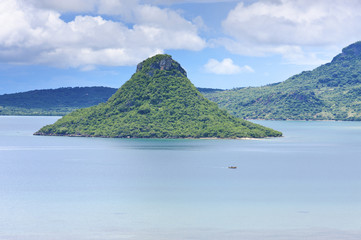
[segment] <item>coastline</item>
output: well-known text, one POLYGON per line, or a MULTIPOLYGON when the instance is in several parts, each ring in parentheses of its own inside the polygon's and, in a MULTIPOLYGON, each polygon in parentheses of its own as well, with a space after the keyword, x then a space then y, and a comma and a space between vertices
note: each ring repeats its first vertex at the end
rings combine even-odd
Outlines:
POLYGON ((47 134, 35 132, 33 135, 36 136, 41 136, 70 137, 74 137, 95 138, 112 138, 117 139, 115 138, 122 139, 153 139, 174 140, 180 140, 184 139, 195 140, 257 140, 270 139, 282 137, 284 135, 272 137, 267 137, 253 138, 249 137, 239 138, 230 138, 232 137, 227 138, 207 137, 198 137, 200 138, 192 137, 183 137, 185 138, 179 137, 166 137, 162 138, 142 137, 130 137, 132 136, 122 137, 102 136, 83 135, 67 134, 47 134))

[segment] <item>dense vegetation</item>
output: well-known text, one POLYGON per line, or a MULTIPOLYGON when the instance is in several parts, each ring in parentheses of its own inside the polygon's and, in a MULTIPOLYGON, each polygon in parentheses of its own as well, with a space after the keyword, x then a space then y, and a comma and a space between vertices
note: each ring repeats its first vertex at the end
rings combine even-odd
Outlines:
POLYGON ((82 136, 109 137, 162 138, 239 138, 252 137, 257 138, 275 136, 281 136, 280 132, 231 116, 224 110, 219 109, 217 104, 211 102, 202 95, 193 85, 186 76, 184 69, 168 55, 158 55, 144 61, 138 65, 136 73, 105 103, 92 107, 77 110, 65 116, 52 125, 45 126, 35 134, 42 135, 59 135, 82 136))
POLYGON ((342 53, 336 56, 331 62, 321 66, 311 71, 307 71, 294 76, 283 82, 261 87, 255 87, 209 93, 205 93, 206 97, 219 104, 219 106, 226 109, 234 115, 242 118, 251 119, 274 119, 283 120, 287 119, 302 120, 361 120, 361 42, 357 42, 343 49, 342 53))
POLYGON ((0 115, 64 115, 76 109, 93 106, 106 101, 115 93, 117 89, 106 87, 78 87, 74 88, 65 88, 42 90, 35 90, 26 92, 0 95, 0 115))

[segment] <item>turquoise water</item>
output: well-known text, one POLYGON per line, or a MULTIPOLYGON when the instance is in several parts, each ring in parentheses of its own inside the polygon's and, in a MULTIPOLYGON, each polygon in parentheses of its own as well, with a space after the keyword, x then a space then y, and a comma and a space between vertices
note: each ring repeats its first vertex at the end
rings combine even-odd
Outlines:
POLYGON ((360 240, 361 233, 361 122, 351 122, 256 121, 259 123, 282 131, 285 137, 259 140, 148 140, 56 137, 32 136, 41 126, 54 122, 58 117, 0 117, 0 240, 102 240, 125 239, 137 240, 230 239, 257 240, 360 240), (232 165, 238 169, 228 169, 232 165))

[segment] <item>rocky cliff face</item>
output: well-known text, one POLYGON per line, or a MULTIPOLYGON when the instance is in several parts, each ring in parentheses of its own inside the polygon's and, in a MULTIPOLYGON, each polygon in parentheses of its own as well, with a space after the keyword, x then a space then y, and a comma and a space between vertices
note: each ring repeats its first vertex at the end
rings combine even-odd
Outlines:
POLYGON ((361 59, 361 41, 356 42, 342 49, 342 53, 338 54, 332 61, 332 62, 339 61, 352 60, 357 59, 361 59))
POLYGON ((187 73, 186 72, 180 65, 180 64, 173 60, 171 56, 167 55, 157 55, 151 58, 154 60, 150 62, 149 59, 145 60, 137 65, 137 69, 136 72, 145 71, 148 75, 153 76, 156 70, 163 70, 170 71, 175 70, 175 72, 179 72, 185 76, 186 77, 187 77, 187 73))

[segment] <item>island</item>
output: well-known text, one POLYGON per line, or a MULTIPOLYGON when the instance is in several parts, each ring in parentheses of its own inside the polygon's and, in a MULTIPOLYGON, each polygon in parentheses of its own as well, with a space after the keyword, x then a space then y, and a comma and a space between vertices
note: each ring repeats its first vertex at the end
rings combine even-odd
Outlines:
POLYGON ((217 104, 212 102, 204 97, 191 82, 187 77, 187 73, 178 62, 174 61, 170 55, 160 54, 145 60, 137 65, 136 71, 129 80, 125 83, 111 96, 107 102, 91 107, 79 109, 63 117, 53 124, 45 126, 35 133, 35 135, 62 136, 97 137, 128 138, 254 138, 277 137, 283 136, 281 132, 232 116, 225 110, 220 109, 217 104))

